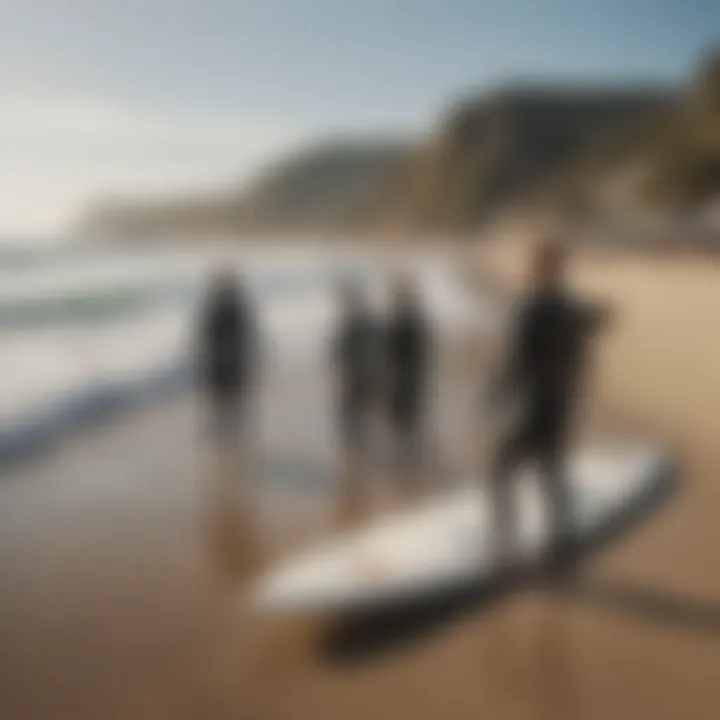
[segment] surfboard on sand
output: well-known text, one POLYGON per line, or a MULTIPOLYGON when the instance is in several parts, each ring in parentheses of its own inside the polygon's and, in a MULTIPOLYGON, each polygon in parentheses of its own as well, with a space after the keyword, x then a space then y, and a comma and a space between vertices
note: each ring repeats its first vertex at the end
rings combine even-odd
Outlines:
MULTIPOLYGON (((479 480, 442 497, 437 497, 371 523, 365 529, 339 537, 271 569, 252 590, 251 601, 257 608, 279 612, 340 612, 378 608, 441 591, 491 585, 505 570, 493 557, 490 524, 491 505, 486 485, 479 480)), ((570 458, 567 473, 573 497, 576 539, 583 553, 590 552, 637 523, 667 495, 674 485, 675 471, 669 457, 658 448, 642 445, 585 449, 570 458)), ((531 563, 543 558, 551 541, 546 503, 534 473, 530 469, 515 480, 518 549, 521 560, 531 563)))

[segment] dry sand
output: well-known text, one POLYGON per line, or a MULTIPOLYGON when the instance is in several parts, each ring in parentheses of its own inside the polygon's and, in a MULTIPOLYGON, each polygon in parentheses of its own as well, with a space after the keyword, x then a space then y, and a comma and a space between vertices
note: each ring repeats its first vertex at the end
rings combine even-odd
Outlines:
MULTIPOLYGON (((192 406, 185 400, 100 432, 8 477, 0 488, 0 717, 10 720, 73 719, 293 718, 313 720, 362 718, 605 718, 633 719, 717 718, 720 714, 720 579, 716 555, 720 540, 720 341, 715 315, 720 309, 720 268, 701 261, 589 257, 578 259, 578 283, 613 300, 619 310, 617 325, 604 345, 598 365, 597 400, 674 444, 684 464, 683 490, 670 506, 595 564, 597 583, 613 581, 617 592, 600 600, 520 595, 453 621, 410 647, 351 668, 326 664, 314 652, 315 627, 260 621, 238 610, 237 589, 256 566, 247 536, 236 533, 229 487, 197 450, 192 406), (637 588, 651 588, 653 601, 637 603, 637 588)), ((293 492, 283 486, 270 501, 285 549, 324 529, 334 486, 330 461, 307 417, 289 428, 288 409, 306 401, 279 391, 266 413, 306 453, 289 455, 279 435, 271 442, 276 474, 306 472, 318 479, 313 491, 293 492)), ((509 246, 482 259, 507 277, 517 276, 518 249, 509 246)), ((280 549, 266 544, 258 530, 261 563, 280 549)), ((312 393, 311 385, 294 383, 298 393, 312 393)), ((233 473, 248 482, 242 469, 233 473)))

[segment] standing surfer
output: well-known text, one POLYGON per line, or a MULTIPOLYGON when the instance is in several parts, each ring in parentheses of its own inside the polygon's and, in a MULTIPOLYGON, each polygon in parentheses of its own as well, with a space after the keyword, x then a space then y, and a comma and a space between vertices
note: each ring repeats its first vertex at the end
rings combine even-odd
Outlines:
POLYGON ((351 455, 364 457, 367 453, 372 416, 377 400, 380 349, 378 324, 372 313, 366 296, 361 286, 357 282, 349 281, 341 288, 341 318, 334 342, 334 364, 337 372, 338 384, 339 425, 346 452, 351 455))
POLYGON ((240 279, 230 270, 221 270, 212 278, 200 323, 200 382, 209 399, 215 433, 220 440, 233 440, 237 438, 248 410, 247 406, 254 377, 257 338, 252 306, 240 279))
POLYGON ((360 496, 365 488, 369 464, 372 430, 377 408, 381 349, 378 323, 371 310, 366 293, 358 281, 349 280, 340 289, 341 317, 332 345, 334 367, 337 380, 337 400, 339 432, 343 446, 345 479, 344 484, 344 501, 341 513, 344 519, 354 516, 360 509, 360 496))
POLYGON ((397 279, 392 290, 392 309, 387 323, 385 345, 385 396, 389 427, 391 432, 397 460, 403 473, 417 466, 421 458, 426 409, 428 397, 431 353, 431 336, 429 324, 415 285, 406 276, 397 279))
POLYGON ((604 314, 576 298, 565 285, 566 249, 557 239, 551 238, 537 243, 531 258, 530 287, 518 306, 504 362, 491 390, 493 405, 499 400, 510 401, 515 410, 514 419, 498 446, 492 462, 491 479, 494 507, 495 536, 499 557, 508 560, 515 528, 515 515, 512 502, 511 477, 521 463, 531 459, 538 464, 544 493, 549 503, 552 519, 551 566, 558 571, 571 569, 575 556, 572 503, 564 465, 574 410, 582 378, 588 341, 604 321, 604 314))

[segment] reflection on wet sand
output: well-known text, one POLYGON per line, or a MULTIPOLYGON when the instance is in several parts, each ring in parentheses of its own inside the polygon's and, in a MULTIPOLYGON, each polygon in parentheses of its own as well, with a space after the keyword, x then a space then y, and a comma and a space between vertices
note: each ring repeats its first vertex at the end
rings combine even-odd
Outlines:
POLYGON ((342 458, 339 466, 340 482, 340 495, 337 508, 337 527, 342 529, 357 526, 372 513, 372 468, 366 461, 349 454, 342 458))
POLYGON ((540 615, 536 627, 536 634, 533 640, 533 648, 529 660, 530 671, 534 676, 534 683, 539 707, 535 717, 550 720, 582 720, 584 715, 578 694, 579 689, 574 674, 574 664, 571 629, 567 612, 568 608, 561 602, 542 603, 539 608, 540 615))
POLYGON ((488 691, 498 696, 489 703, 506 708, 504 717, 522 720, 580 720, 584 717, 578 695, 578 689, 574 671, 572 636, 566 605, 561 602, 532 602, 530 607, 519 609, 524 612, 512 612, 502 608, 487 626, 484 641, 483 666, 491 670, 491 677, 487 678, 488 691))
POLYGON ((338 464, 339 494, 336 513, 338 529, 357 528, 381 512, 385 513, 405 507, 423 498, 432 488, 431 476, 432 468, 419 457, 413 457, 411 462, 397 463, 388 448, 392 448, 391 438, 386 433, 378 439, 385 441, 384 454, 376 446, 371 452, 357 453, 340 451, 338 464))
POLYGON ((263 561, 258 524, 257 507, 254 496, 254 465, 248 449, 240 447, 216 447, 206 470, 198 479, 200 493, 199 500, 204 538, 208 547, 211 564, 221 582, 231 588, 252 578, 259 570, 263 561))

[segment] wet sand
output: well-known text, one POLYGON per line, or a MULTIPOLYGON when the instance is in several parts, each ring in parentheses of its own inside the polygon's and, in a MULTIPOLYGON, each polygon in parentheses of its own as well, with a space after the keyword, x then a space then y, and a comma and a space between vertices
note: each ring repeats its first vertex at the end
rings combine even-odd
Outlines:
POLYGON ((713 598, 720 607, 720 577, 716 557, 720 519, 720 407, 720 346, 711 307, 720 308, 720 270, 701 266, 591 260, 583 264, 582 283, 614 297, 625 313, 600 357, 598 400, 676 445, 686 467, 683 491, 671 505, 596 563, 591 572, 601 590, 580 598, 523 593, 448 622, 411 646, 347 668, 327 663, 317 653, 315 624, 270 622, 244 611, 240 593, 259 566, 313 538, 331 532, 339 485, 328 414, 291 411, 295 408, 327 407, 327 388, 318 377, 274 383, 262 415, 266 441, 261 459, 237 458, 222 464, 198 442, 198 412, 189 397, 104 428, 29 465, 5 473, 0 489, 0 717, 15 720, 149 718, 432 718, 716 718, 720 710, 720 623, 713 623, 713 598), (650 602, 636 591, 650 588, 650 602))

